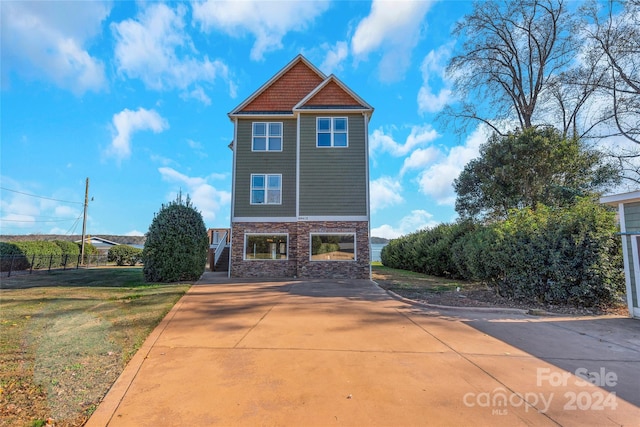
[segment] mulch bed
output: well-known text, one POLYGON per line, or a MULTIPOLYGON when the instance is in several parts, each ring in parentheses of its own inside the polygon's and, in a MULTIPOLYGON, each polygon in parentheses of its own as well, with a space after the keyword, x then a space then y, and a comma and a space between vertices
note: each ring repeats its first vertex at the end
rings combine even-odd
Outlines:
POLYGON ((465 290, 437 292, 422 288, 413 288, 399 287, 392 281, 380 280, 376 279, 377 283, 383 288, 391 291, 405 298, 422 303, 437 305, 457 307, 509 308, 521 309, 536 314, 552 314, 578 316, 601 315, 615 315, 628 316, 629 312, 624 300, 612 307, 592 308, 577 307, 570 305, 555 305, 520 301, 499 296, 491 289, 482 285, 477 285, 465 290))

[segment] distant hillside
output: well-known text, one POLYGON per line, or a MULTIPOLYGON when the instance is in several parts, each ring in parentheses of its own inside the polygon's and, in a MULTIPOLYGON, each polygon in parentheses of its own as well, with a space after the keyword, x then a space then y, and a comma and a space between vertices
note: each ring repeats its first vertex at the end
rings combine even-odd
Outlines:
POLYGON ((370 239, 372 244, 387 244, 389 241, 389 239, 377 237, 371 237, 371 239, 370 239))
MULTIPOLYGON (((15 241, 30 241, 39 240, 50 241, 54 240, 69 241, 77 241, 82 239, 82 235, 60 235, 38 234, 31 234, 29 235, 0 235, 0 241, 8 242, 15 241)), ((146 238, 145 236, 124 236, 110 235, 96 234, 90 236, 94 237, 98 237, 121 244, 132 245, 144 245, 146 238)))

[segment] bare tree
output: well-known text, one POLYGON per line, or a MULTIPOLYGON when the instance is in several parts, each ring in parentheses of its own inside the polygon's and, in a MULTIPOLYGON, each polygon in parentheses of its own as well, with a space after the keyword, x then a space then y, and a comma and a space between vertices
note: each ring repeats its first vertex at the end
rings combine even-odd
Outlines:
POLYGON ((603 54, 597 51, 587 51, 582 54, 581 62, 572 68, 566 70, 555 76, 550 76, 548 83, 548 88, 543 105, 545 116, 551 119, 546 125, 553 125, 562 131, 563 137, 582 139, 591 135, 596 127, 611 118, 603 114, 602 110, 592 108, 594 98, 598 97, 601 85, 608 79, 608 70, 602 64, 603 54))
POLYGON ((640 145, 640 0, 629 0, 625 2, 609 1, 603 9, 602 3, 591 2, 583 8, 585 18, 588 22, 584 29, 588 39, 588 49, 599 52, 603 57, 603 63, 608 73, 608 78, 598 81, 597 86, 609 97, 609 106, 603 110, 603 118, 611 120, 617 132, 611 136, 620 135, 635 143, 640 145))
POLYGON ((500 1, 493 0, 475 3, 472 13, 466 16, 454 29, 454 36, 464 39, 461 53, 451 59, 447 70, 454 83, 454 87, 464 100, 460 105, 448 107, 444 112, 445 116, 454 121, 456 130, 464 129, 469 122, 478 121, 485 123, 500 135, 504 135, 507 130, 503 124, 505 119, 516 119, 520 129, 526 129, 538 124, 549 124, 544 118, 546 108, 540 106, 551 99, 560 100, 564 110, 565 129, 573 129, 578 110, 590 93, 575 93, 580 96, 570 99, 566 90, 561 88, 559 76, 569 69, 578 47, 573 35, 574 18, 567 11, 562 0, 548 0, 500 1), (489 113, 480 114, 478 107, 489 113))

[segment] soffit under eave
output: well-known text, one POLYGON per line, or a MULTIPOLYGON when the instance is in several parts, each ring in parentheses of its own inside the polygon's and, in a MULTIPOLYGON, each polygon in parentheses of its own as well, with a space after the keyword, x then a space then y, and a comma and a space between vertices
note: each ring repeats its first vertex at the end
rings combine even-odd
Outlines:
POLYGON ((633 191, 633 192, 603 196, 600 199, 600 203, 612 205, 612 206, 616 206, 620 203, 626 204, 631 203, 640 202, 640 191, 633 191))

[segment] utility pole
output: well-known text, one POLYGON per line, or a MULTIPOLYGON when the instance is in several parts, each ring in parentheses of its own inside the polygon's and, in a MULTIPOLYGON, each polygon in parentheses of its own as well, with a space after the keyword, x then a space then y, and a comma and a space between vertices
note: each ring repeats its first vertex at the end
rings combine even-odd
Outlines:
POLYGON ((87 217, 88 201, 89 179, 87 176, 86 181, 85 192, 84 207, 83 222, 82 233, 81 256, 82 263, 84 266, 85 245, 86 225, 87 217))

